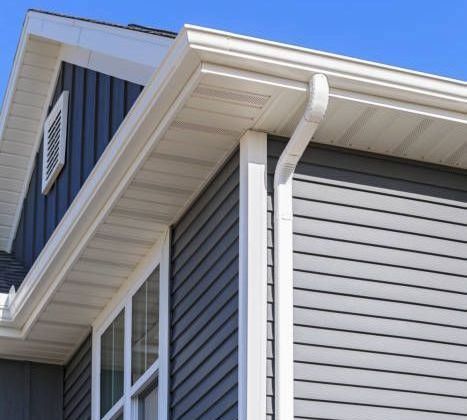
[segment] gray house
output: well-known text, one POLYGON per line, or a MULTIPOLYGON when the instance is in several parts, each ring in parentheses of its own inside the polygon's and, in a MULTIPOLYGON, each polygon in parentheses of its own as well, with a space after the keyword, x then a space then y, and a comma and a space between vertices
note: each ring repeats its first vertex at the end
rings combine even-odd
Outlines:
POLYGON ((0 419, 89 419, 183 419, 458 420, 467 418, 467 86, 464 82, 194 26, 184 26, 178 34, 135 25, 123 26, 30 10, 26 17, 0 117, 0 419))

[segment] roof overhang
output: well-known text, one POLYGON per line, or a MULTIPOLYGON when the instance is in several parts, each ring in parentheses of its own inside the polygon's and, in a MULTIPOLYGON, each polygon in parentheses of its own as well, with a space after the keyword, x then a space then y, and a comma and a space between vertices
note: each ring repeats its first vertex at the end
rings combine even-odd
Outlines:
POLYGON ((313 73, 319 72, 328 75, 331 87, 331 110, 314 140, 422 160, 466 168, 465 140, 467 132, 467 89, 464 83, 298 48, 186 25, 181 32, 119 129, 33 266, 16 294, 4 299, 0 330, 0 356, 25 358, 60 363, 66 360, 119 288, 131 279, 139 265, 157 244, 170 225, 175 222, 238 143, 243 133, 249 129, 289 136, 306 102, 308 81, 313 73), (382 132, 392 132, 393 136, 380 137, 382 132))
POLYGON ((34 163, 34 158, 39 147, 43 124, 55 85, 61 61, 65 61, 137 83, 145 85, 166 54, 173 38, 126 28, 33 11, 29 11, 26 16, 4 99, 0 120, 0 249, 10 251, 19 219, 23 199, 26 193, 34 163))

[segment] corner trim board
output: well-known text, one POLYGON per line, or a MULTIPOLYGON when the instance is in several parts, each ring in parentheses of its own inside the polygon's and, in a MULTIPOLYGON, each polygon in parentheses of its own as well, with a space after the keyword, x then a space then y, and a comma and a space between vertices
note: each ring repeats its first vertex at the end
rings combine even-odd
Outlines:
POLYGON ((267 166, 267 134, 253 131, 247 131, 240 140, 240 170, 239 273, 239 404, 239 420, 251 419, 262 420, 266 419, 266 388, 267 300, 267 190, 266 186, 267 166))

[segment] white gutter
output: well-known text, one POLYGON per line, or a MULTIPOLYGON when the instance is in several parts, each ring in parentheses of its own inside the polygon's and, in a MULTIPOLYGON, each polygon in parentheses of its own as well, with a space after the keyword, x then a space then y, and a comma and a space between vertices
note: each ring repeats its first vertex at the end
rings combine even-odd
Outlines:
POLYGON ((327 109, 329 97, 329 87, 327 79, 323 74, 315 74, 309 82, 309 100, 304 113, 286 147, 282 153, 277 164, 274 179, 274 259, 275 291, 275 415, 278 420, 293 420, 294 394, 293 330, 293 229, 292 186, 293 176, 296 166, 322 120, 327 109))

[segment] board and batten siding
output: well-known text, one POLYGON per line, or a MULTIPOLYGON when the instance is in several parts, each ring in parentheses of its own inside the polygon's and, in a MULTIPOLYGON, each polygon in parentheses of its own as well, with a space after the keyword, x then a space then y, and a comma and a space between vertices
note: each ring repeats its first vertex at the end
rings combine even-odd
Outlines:
POLYGON ((69 91, 67 143, 65 164, 50 191, 45 195, 41 193, 43 148, 42 141, 35 159, 35 163, 27 193, 25 197, 13 247, 15 258, 29 270, 89 175, 104 150, 142 90, 142 86, 75 65, 63 62, 59 74, 49 110, 50 111, 64 90, 69 91))
POLYGON ((91 418, 91 398, 92 350, 91 335, 89 335, 64 367, 63 390, 63 420, 86 420, 91 418))
MULTIPOLYGON (((467 418, 467 173, 444 168, 312 145, 306 151, 297 168, 293 183, 294 237, 294 402, 295 418, 346 420, 454 420, 467 418)), ((272 177, 277 159, 284 147, 284 139, 272 138, 268 140, 270 229, 272 217, 272 177)), ((273 378, 273 315, 271 306, 268 329, 270 342, 268 380, 271 386, 273 378)), ((270 385, 268 411, 273 416, 273 390, 270 385)), ((270 268, 272 268, 272 230, 270 230, 270 268)))
POLYGON ((171 276, 170 367, 170 416, 171 420, 184 419, 238 419, 238 314, 239 196, 239 153, 235 152, 228 160, 180 220, 173 228, 172 236, 171 257, 172 272, 171 276))

